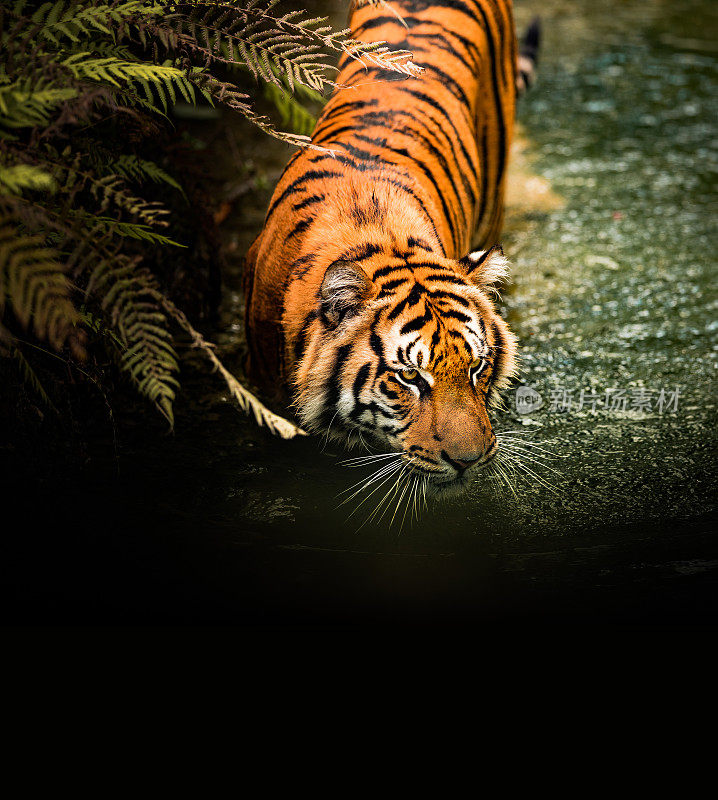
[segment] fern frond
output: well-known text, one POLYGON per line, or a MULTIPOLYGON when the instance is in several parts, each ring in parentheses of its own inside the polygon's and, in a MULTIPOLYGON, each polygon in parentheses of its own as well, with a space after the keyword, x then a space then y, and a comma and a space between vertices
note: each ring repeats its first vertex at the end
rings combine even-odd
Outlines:
POLYGON ((246 95, 236 92, 234 87, 230 84, 223 83, 209 75, 204 75, 203 79, 202 88, 211 98, 238 112, 261 130, 273 137, 288 144, 315 150, 324 153, 335 154, 332 149, 313 144, 308 136, 280 131, 276 129, 268 117, 259 114, 245 101, 246 95))
MULTIPOLYGON (((37 80, 26 78, 0 86, 0 136, 7 139, 9 134, 2 129, 14 130, 46 124, 59 106, 78 96, 78 89, 73 87, 58 87, 41 78, 37 80)), ((13 138, 11 133, 8 138, 13 138)))
POLYGON ((17 220, 6 216, 0 223, 0 317, 4 316, 6 306, 10 307, 21 326, 32 330, 38 338, 46 340, 56 349, 61 349, 72 329, 78 323, 78 315, 70 297, 70 286, 56 251, 45 246, 44 236, 21 234, 17 220))
POLYGON ((4 194, 21 195, 23 191, 32 190, 54 191, 56 187, 56 182, 52 174, 40 166, 27 164, 16 164, 11 166, 0 165, 0 195, 4 194))
MULTIPOLYGON (((125 85, 139 84, 143 89, 149 103, 155 103, 154 90, 165 112, 168 110, 168 103, 177 103, 178 93, 188 104, 193 104, 196 100, 194 83, 187 77, 188 73, 168 63, 157 65, 141 61, 126 61, 113 56, 97 58, 90 51, 81 51, 73 54, 61 61, 62 66, 68 69, 76 79, 100 82, 121 88, 125 85)), ((194 67, 188 71, 190 75, 197 75, 202 71, 194 67)))
POLYGON ((167 226, 167 222, 164 218, 170 213, 161 203, 154 201, 148 201, 130 194, 123 185, 123 179, 115 175, 110 175, 103 178, 92 180, 90 184, 90 190, 92 194, 100 203, 99 210, 100 215, 112 204, 123 210, 146 226, 167 226))
POLYGON ((402 73, 410 77, 417 77, 424 70, 413 62, 410 51, 390 49, 385 42, 360 42, 351 38, 349 29, 334 31, 323 17, 311 18, 303 11, 296 10, 280 15, 272 12, 277 3, 272 0, 266 0, 262 3, 241 1, 236 3, 190 2, 179 4, 174 25, 179 32, 179 40, 191 51, 203 51, 208 59, 243 63, 258 80, 279 85, 281 78, 292 92, 296 83, 321 92, 336 85, 327 74, 337 71, 330 59, 331 51, 343 53, 364 64, 402 73))
POLYGON ((407 23, 399 12, 385 0, 354 0, 355 7, 359 8, 368 5, 377 8, 381 7, 383 9, 394 15, 401 24, 406 28, 408 28, 407 23))
POLYGON ((423 72, 423 68, 413 62, 411 52, 404 50, 391 50, 384 41, 370 42, 360 42, 350 37, 350 29, 334 31, 327 24, 327 18, 308 18, 305 12, 292 12, 278 17, 268 13, 276 2, 268 2, 264 8, 259 7, 249 8, 245 12, 249 18, 253 17, 258 21, 263 21, 281 31, 293 33, 330 50, 346 53, 351 57, 362 62, 404 74, 411 77, 417 77, 423 72))
POLYGON ((220 372, 232 395, 244 412, 254 415, 255 422, 261 427, 266 426, 273 434, 285 439, 290 439, 300 435, 308 435, 301 428, 271 411, 252 393, 248 390, 226 369, 217 356, 213 346, 202 337, 189 322, 183 312, 176 307, 165 296, 158 292, 154 292, 155 299, 192 339, 194 346, 201 350, 208 358, 216 370, 220 372))
POLYGON ((10 353, 13 359, 17 362, 19 370, 25 384, 30 386, 40 398, 45 406, 58 415, 59 413, 45 389, 36 372, 20 349, 16 346, 11 346, 10 353))
MULTIPOLYGON (((112 205, 125 212, 145 226, 155 226, 166 227, 168 222, 164 219, 170 212, 160 203, 155 201, 147 201, 130 193, 124 183, 124 176, 111 172, 100 178, 82 166, 80 156, 76 157, 71 165, 57 160, 60 156, 54 155, 49 147, 48 154, 40 165, 48 171, 55 184, 72 197, 76 197, 78 193, 86 189, 96 201, 99 214, 103 213, 112 205)), ((0 171, 0 183, 3 175, 0 171)))
MULTIPOLYGON (((147 16, 163 14, 164 9, 162 5, 143 2, 139 0, 108 4, 89 4, 77 1, 65 2, 60 1, 54 3, 48 2, 39 7, 30 19, 34 25, 33 35, 57 45, 65 38, 73 42, 79 42, 97 32, 112 36, 114 31, 118 26, 135 20, 140 15, 147 16)), ((15 5, 15 13, 22 14, 26 2, 15 5)))
POLYGON ((139 183, 146 179, 156 184, 164 183, 175 189, 185 196, 184 188, 177 181, 154 162, 149 160, 127 155, 122 155, 113 161, 112 168, 116 173, 139 183))
POLYGON ((119 221, 110 217, 105 217, 76 209, 68 212, 68 216, 78 218, 88 224, 91 235, 97 236, 108 235, 134 239, 140 241, 146 241, 153 244, 167 245, 184 248, 186 246, 152 230, 149 226, 138 223, 132 223, 119 221))
POLYGON ((112 261, 102 261, 91 274, 87 292, 99 296, 103 310, 108 314, 113 331, 122 343, 119 360, 121 370, 129 376, 141 394, 148 398, 173 427, 173 403, 179 383, 175 377, 179 369, 171 333, 168 328, 167 319, 156 299, 159 293, 156 282, 149 272, 138 267, 137 261, 127 258, 117 258, 112 261))

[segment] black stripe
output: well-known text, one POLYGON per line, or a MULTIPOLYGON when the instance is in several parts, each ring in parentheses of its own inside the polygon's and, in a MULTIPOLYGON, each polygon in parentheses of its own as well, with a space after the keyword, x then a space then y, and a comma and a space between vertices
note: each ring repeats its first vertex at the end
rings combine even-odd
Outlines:
POLYGON ((392 310, 387 317, 387 321, 392 321, 398 317, 406 308, 412 307, 418 303, 422 296, 423 288, 420 284, 415 283, 408 295, 399 303, 392 310))
POLYGON ((305 317, 294 345, 294 356, 295 368, 302 359, 308 343, 307 338, 311 324, 317 317, 317 313, 313 310, 305 317))
POLYGON ((452 309, 450 310, 446 310, 442 312, 442 319, 455 319, 461 322, 467 323, 471 321, 471 317, 457 310, 452 309))
POLYGON ((310 217, 297 223, 290 232, 284 239, 285 244, 292 238, 302 232, 306 230, 314 221, 316 217, 310 217))
POLYGON ((408 8, 411 12, 416 13, 438 6, 461 12, 467 16, 475 19, 475 14, 471 7, 461 0, 439 0, 439 3, 434 0, 397 0, 400 6, 408 8))
POLYGON ((321 415, 321 422, 325 427, 329 427, 335 414, 337 405, 341 395, 341 374, 344 366, 353 347, 353 343, 349 343, 338 348, 334 362, 331 375, 327 383, 327 389, 324 396, 324 406, 321 415))
MULTIPOLYGON (((496 4, 493 0, 488 0, 488 4, 492 5, 491 16, 497 27, 498 33, 497 42, 501 42, 501 50, 503 50, 504 36, 504 21, 496 4)), ((501 72, 504 85, 507 83, 506 68, 505 58, 501 58, 501 72)))
POLYGON ((425 217, 431 226, 434 233, 442 255, 446 256, 446 250, 436 228, 433 220, 422 200, 418 196, 411 188, 400 182, 392 178, 380 176, 376 179, 388 183, 398 189, 402 190, 410 196, 416 201, 423 212, 425 217))
POLYGON ((359 394, 366 384, 369 377, 371 366, 371 362, 366 362, 358 371, 353 384, 353 394, 356 402, 359 403, 359 394))
POLYGON ((356 125, 354 122, 344 125, 330 132, 328 131, 324 131, 318 132, 316 129, 311 141, 315 144, 320 144, 324 145, 329 143, 332 139, 340 134, 348 131, 352 131, 356 129, 356 125))
POLYGON ((407 269, 407 266, 403 264, 397 265, 389 265, 381 268, 374 272, 372 276, 372 280, 375 281, 380 278, 393 273, 400 270, 407 269))
POLYGON ((485 123, 482 128, 481 149, 482 164, 481 165, 481 181, 480 204, 477 219, 477 224, 483 227, 483 219, 486 212, 486 208, 488 200, 488 169, 489 167, 488 160, 487 127, 485 123))
POLYGON ((431 309, 427 306, 424 314, 411 320, 403 325, 400 331, 402 335, 407 334, 416 330, 420 330, 426 324, 430 322, 434 319, 431 309))
POLYGON ((447 273, 445 274, 437 274, 429 275, 423 278, 424 283, 435 282, 442 282, 453 285, 466 287, 466 282, 458 276, 452 273, 447 273))
POLYGON ((398 91, 411 96, 435 109, 451 127, 455 135, 457 143, 459 144, 462 152, 468 164, 470 164, 473 170, 477 170, 478 166, 475 161, 471 158, 463 143, 464 142, 450 116, 444 107, 433 98, 420 91, 414 90, 408 87, 398 87, 398 91))
POLYGON ((356 28, 352 33, 352 38, 358 38, 359 35, 367 31, 382 27, 387 24, 392 24, 411 29, 415 26, 425 24, 426 21, 419 18, 402 15, 401 21, 395 16, 379 16, 371 18, 356 28))
POLYGON ((411 248, 416 247, 421 249, 427 252, 432 252, 432 248, 422 239, 415 237, 409 236, 407 239, 407 246, 411 248))
POLYGON ((503 373, 505 369, 507 359, 504 346, 505 342, 500 329, 496 323, 492 321, 491 326, 494 339, 494 344, 491 348, 495 353, 492 375, 487 387, 487 394, 496 381, 503 373), (501 343, 497 346, 497 342, 501 343))
POLYGON ((301 257, 294 262, 293 263, 288 274, 288 278, 284 288, 285 293, 291 280, 302 278, 314 264, 315 254, 308 254, 301 257))
POLYGON ((445 47, 439 47, 437 48, 453 54, 460 58, 464 62, 474 75, 478 75, 481 65, 481 57, 479 49, 474 42, 455 31, 446 29, 448 30, 441 30, 436 33, 423 33, 417 32, 412 34, 412 39, 429 39, 436 48, 436 40, 446 42, 445 47), (456 51, 446 37, 446 34, 458 40, 470 55, 474 64, 469 65, 456 51))
MULTIPOLYGON (((342 147, 353 156, 364 162, 374 163, 382 159, 380 154, 370 152, 370 151, 359 148, 347 142, 337 142, 336 145, 342 147)), ((357 134, 355 138, 361 138, 357 134)))
MULTIPOLYGON (((440 86, 448 91, 468 108, 472 105, 463 88, 455 79, 435 64, 423 61, 419 64, 428 72, 433 72, 440 86)), ((363 80, 368 73, 374 79, 386 82, 398 82, 410 80, 410 76, 401 74, 397 76, 395 71, 377 67, 371 67, 356 74, 363 80)), ((391 43, 392 48, 412 50, 413 53, 422 52, 431 54, 431 50, 414 45, 406 40, 391 43)))
POLYGON ((311 170, 293 181, 269 207, 265 220, 265 225, 280 203, 288 196, 296 190, 303 184, 308 181, 334 177, 342 177, 342 173, 329 170, 321 170, 317 171, 311 170))
MULTIPOLYGON (((332 155, 328 153, 317 155, 309 159, 310 163, 316 163, 327 159, 331 159, 333 163, 338 163, 352 168, 359 172, 376 172, 385 169, 387 165, 398 168, 390 162, 383 162, 379 163, 376 159, 368 158, 367 157, 356 159, 348 156, 336 154, 332 155)), ((333 142, 335 146, 338 144, 333 142)))
MULTIPOLYGON (((500 91, 498 80, 497 69, 490 69, 494 99, 496 109, 499 138, 499 163, 497 181, 498 186, 501 182, 505 166, 506 134, 500 91)), ((496 66, 496 46, 492 34, 488 19, 481 5, 477 5, 478 10, 483 20, 489 49, 490 63, 492 66, 496 66)))
POLYGON ((375 368, 375 373, 377 377, 389 370, 384 353, 383 342, 376 332, 374 327, 377 323, 376 317, 370 333, 369 345, 376 357, 377 361, 375 368))
POLYGON ((300 202, 293 205, 293 210, 297 211, 310 205, 320 202, 325 199, 325 195, 311 195, 300 202))
POLYGON ((454 302, 465 308, 470 308, 471 306, 470 302, 464 298, 454 293, 442 290, 439 290, 430 292, 430 297, 448 301, 446 302, 454 302))
MULTIPOLYGON (((443 153, 421 133, 411 128, 397 129, 396 132, 406 136, 412 140, 419 139, 423 141, 428 150, 434 155, 445 174, 450 184, 455 196, 464 221, 465 226, 468 228, 469 224, 469 220, 466 213, 465 206, 460 195, 450 167, 443 153)), ((468 179, 463 171, 458 170, 464 184, 466 190, 465 199, 469 201, 476 199, 475 194, 472 190, 468 179)))
POLYGON ((457 232, 457 220, 455 210, 449 208, 443 193, 438 185, 436 179, 427 166, 423 161, 410 155, 406 148, 396 148, 391 146, 387 143, 386 138, 380 139, 375 139, 356 133, 355 138, 367 142, 405 158, 421 169, 434 187, 437 195, 441 203, 452 237, 452 242, 455 248, 458 247, 457 232))
MULTIPOLYGON (((464 184, 470 194, 474 204, 478 201, 476 190, 471 184, 468 179, 467 172, 470 174, 475 174, 477 166, 471 157, 463 142, 463 136, 453 140, 444 129, 439 121, 434 119, 430 114, 426 113, 418 120, 413 115, 408 114, 412 119, 417 121, 421 127, 424 127, 427 132, 438 137, 439 133, 445 141, 464 183, 464 184), (462 169, 459 160, 456 145, 458 145, 467 167, 466 171, 462 169), (430 122, 434 127, 431 128, 425 123, 430 122)), ((456 132, 455 125, 453 130, 456 132)))
POLYGON ((411 350, 421 341, 421 337, 417 336, 407 347, 406 352, 407 359, 411 358, 410 357, 411 350))
POLYGON ((358 245, 345 252, 336 260, 360 261, 364 260, 383 251, 382 248, 376 244, 370 243, 367 243, 358 245))
POLYGON ((453 140, 442 127, 442 125, 429 114, 423 114, 420 118, 407 110, 395 110, 390 112, 386 111, 377 111, 367 112, 355 119, 353 123, 333 132, 331 137, 322 138, 322 143, 329 145, 340 132, 356 132, 361 125, 383 129, 390 135, 396 130, 396 116, 407 117, 420 128, 424 129, 427 133, 435 137, 441 136, 451 153, 464 183, 471 195, 475 204, 478 200, 475 188, 469 183, 465 173, 458 163, 458 152, 455 145, 458 144, 470 173, 474 174, 478 169, 476 162, 472 159, 463 143, 463 138, 459 136, 456 127, 451 123, 457 138, 453 140), (429 121, 433 127, 428 126, 429 121))
MULTIPOLYGON (((421 127, 429 133, 435 136, 439 133, 445 140, 452 157, 453 161, 456 166, 465 188, 473 203, 475 205, 478 200, 476 190, 469 180, 466 171, 462 169, 458 159, 458 154, 453 141, 442 128, 438 121, 434 120, 429 114, 425 114, 422 118, 418 120, 412 115, 408 113, 406 115, 416 122, 421 127), (425 124, 428 120, 436 127, 436 131, 432 130, 425 124)), ((472 162, 468 155, 463 144, 459 141, 465 157, 467 166, 472 170, 472 162)), ((417 131, 415 135, 420 135, 417 131)))
POLYGON ((378 105, 378 98, 367 100, 356 100, 343 102, 333 106, 327 106, 324 111, 319 117, 316 130, 325 124, 334 117, 346 111, 370 107, 374 107, 378 105))
POLYGON ((447 53, 456 58, 470 72, 475 76, 478 71, 478 64, 472 52, 472 64, 461 54, 452 45, 443 33, 448 33, 455 35, 452 31, 438 31, 435 33, 412 33, 410 41, 407 39, 400 43, 392 43, 392 47, 401 47, 413 52, 417 51, 430 53, 434 50, 439 50, 447 53), (431 49, 420 47, 415 42, 419 39, 425 39, 429 40, 431 44, 431 49))
POLYGON ((449 75, 438 67, 434 65, 425 65, 427 72, 431 71, 435 73, 439 76, 441 86, 445 88, 457 98, 467 109, 471 109, 472 104, 460 84, 449 75))
POLYGON ((386 383, 382 381, 380 388, 382 392, 387 398, 391 400, 395 400, 399 399, 399 394, 390 389, 386 383))
POLYGON ((381 286, 382 293, 390 291, 403 284, 408 282, 408 278, 400 278, 389 281, 381 286))

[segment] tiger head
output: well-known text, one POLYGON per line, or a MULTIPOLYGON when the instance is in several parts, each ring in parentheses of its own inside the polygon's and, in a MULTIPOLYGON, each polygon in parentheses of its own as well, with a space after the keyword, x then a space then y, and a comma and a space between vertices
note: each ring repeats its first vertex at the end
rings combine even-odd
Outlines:
POLYGON ((494 307, 490 294, 507 273, 507 261, 499 247, 454 260, 423 253, 417 263, 368 269, 356 262, 340 260, 327 267, 316 300, 314 323, 316 329, 295 371, 296 406, 304 427, 350 442, 369 439, 378 447, 401 453, 407 469, 425 477, 428 492, 445 495, 462 489, 497 453, 497 440, 487 413, 515 371, 516 340, 494 307))

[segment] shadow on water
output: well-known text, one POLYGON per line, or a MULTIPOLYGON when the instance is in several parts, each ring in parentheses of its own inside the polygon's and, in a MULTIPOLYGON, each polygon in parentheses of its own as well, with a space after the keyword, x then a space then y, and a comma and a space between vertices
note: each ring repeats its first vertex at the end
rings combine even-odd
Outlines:
MULTIPOLYGON (((314 439, 280 443, 254 427, 233 410, 213 376, 185 368, 175 436, 165 437, 127 426, 119 462, 96 460, 89 475, 67 476, 60 494, 56 478, 37 487, 37 514, 54 520, 52 530, 11 543, 3 560, 10 618, 56 622, 293 622, 456 621, 551 623, 706 624, 715 620, 718 544, 715 540, 716 358, 718 354, 715 283, 715 224, 716 15, 713 3, 536 0, 516 4, 519 28, 537 11, 543 18, 545 34, 539 81, 519 110, 524 139, 518 144, 504 247, 514 263, 514 281, 503 304, 522 345, 522 382, 540 395, 544 404, 528 415, 517 413, 515 391, 507 393, 507 410, 497 415, 497 428, 553 451, 552 470, 531 461, 524 463, 539 476, 516 475, 511 488, 477 484, 464 499, 431 508, 413 525, 364 524, 364 506, 347 521, 347 512, 361 497, 338 509, 340 494, 363 473, 337 466, 345 454, 314 439), (106 523, 108 505, 117 511, 106 523)), ((225 223, 228 270, 221 329, 216 338, 230 363, 241 357, 241 256, 260 226, 269 191, 245 195, 225 223)), ((287 153, 261 137, 251 144, 256 162, 271 187, 287 153)))

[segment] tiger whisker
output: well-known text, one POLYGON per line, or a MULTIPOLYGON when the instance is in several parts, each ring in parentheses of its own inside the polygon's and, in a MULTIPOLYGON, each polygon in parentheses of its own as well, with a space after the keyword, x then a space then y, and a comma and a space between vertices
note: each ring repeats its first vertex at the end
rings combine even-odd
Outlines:
MULTIPOLYGON (((395 518, 398 512, 412 476, 410 474, 405 476, 406 480, 404 482, 402 491, 398 498, 395 509, 389 524, 389 530, 391 530, 395 518)), ((401 533, 401 527, 400 525, 399 536, 401 533)), ((402 527, 403 525, 403 518, 402 520, 402 527)))
MULTIPOLYGON (((393 464, 387 467, 380 478, 382 478, 378 485, 359 503, 357 505, 348 516, 349 518, 377 491, 391 479, 396 471, 400 468, 401 464, 393 464)), ((369 488, 366 486, 362 488, 369 488)))
POLYGON ((410 486, 409 493, 407 497, 406 504, 402 518, 401 524, 399 530, 399 535, 401 534, 409 507, 411 504, 412 496, 418 481, 413 473, 409 473, 407 484, 407 486, 404 491, 410 486))
POLYGON ((559 495, 560 493, 557 489, 524 463, 512 457, 505 453, 506 461, 512 461, 513 465, 520 471, 522 471, 529 475, 535 480, 554 494, 559 495))
POLYGON ((500 492, 502 488, 502 483, 499 478, 497 468, 497 464, 493 463, 490 467, 490 471, 488 473, 490 479, 495 489, 500 492))
POLYGON ((392 471, 394 467, 399 465, 391 463, 385 464, 372 473, 341 492, 338 496, 345 494, 358 486, 360 487, 341 502, 338 507, 340 507, 348 502, 362 491, 370 486, 388 472, 392 471))
MULTIPOLYGON (((508 443, 519 446, 527 447, 544 453, 553 458, 557 458, 568 457, 565 455, 556 453, 543 447, 536 443, 511 437, 506 437, 501 435, 497 435, 497 440, 501 443, 508 443)), ((541 442, 541 444, 546 444, 546 442, 541 442)))
POLYGON ((353 484, 347 488, 339 492, 338 497, 350 491, 355 487, 370 480, 374 477, 381 471, 386 468, 390 466, 392 462, 387 463, 385 462, 378 465, 374 471, 367 476, 363 477, 353 484))
POLYGON ((415 482, 412 499, 412 507, 411 522, 415 519, 418 521, 419 512, 417 506, 420 485, 423 480, 423 476, 422 478, 417 478, 415 482))
POLYGON ((362 433, 361 429, 357 429, 357 434, 359 438, 361 444, 368 453, 371 453, 371 449, 364 439, 362 433))
POLYGON ((522 452, 509 449, 505 449, 504 452, 518 460, 523 459, 546 469, 561 477, 561 472, 548 464, 545 461, 531 453, 522 452))
POLYGON ((331 427, 339 412, 338 409, 333 416, 330 422, 324 437, 323 445, 321 447, 320 452, 324 452, 328 444, 331 427))
POLYGON ((540 446, 558 443, 556 439, 539 440, 535 441, 531 439, 525 438, 515 435, 513 435, 509 432, 499 432, 496 434, 499 439, 509 440, 521 443, 530 446, 540 446))
POLYGON ((529 455, 540 460, 548 462, 552 457, 538 451, 526 449, 512 443, 500 442, 500 449, 506 452, 529 455))
POLYGON ((399 473, 391 487, 390 487, 379 501, 371 513, 360 528, 364 525, 370 522, 375 518, 379 511, 386 502, 387 504, 378 519, 379 522, 384 516, 390 504, 387 502, 393 495, 406 467, 404 464, 404 468, 399 473))
POLYGON ((549 457, 554 458, 564 457, 563 455, 545 447, 545 441, 539 444, 512 437, 507 437, 497 436, 497 443, 514 447, 521 448, 541 453, 549 457))
POLYGON ((397 451, 387 451, 385 452, 379 452, 381 453, 372 452, 366 455, 358 456, 347 459, 339 463, 346 463, 365 460, 377 457, 383 457, 393 455, 401 455, 401 453, 397 451))
POLYGON ((515 489, 514 485, 511 480, 507 474, 503 464, 496 464, 496 467, 500 476, 502 480, 510 490, 513 494, 514 498, 518 500, 518 496, 515 489))
POLYGON ((517 450, 507 447, 502 448, 502 452, 509 454, 517 458, 529 461, 560 474, 560 472, 553 467, 544 456, 538 455, 534 453, 520 450, 517 450))
POLYGON ((391 463, 383 465, 368 476, 361 479, 351 486, 337 494, 337 498, 352 491, 352 494, 346 497, 337 507, 338 508, 345 504, 362 491, 370 486, 390 471, 396 464, 391 463))
POLYGON ((400 473, 392 487, 387 493, 385 499, 388 501, 381 514, 377 521, 381 521, 391 506, 391 502, 398 494, 401 489, 403 480, 406 476, 406 473, 411 463, 414 459, 413 458, 403 466, 405 467, 400 473))
POLYGON ((339 465, 351 467, 362 466, 372 462, 391 457, 400 457, 402 453, 391 452, 390 453, 374 454, 352 458, 339 462, 339 465))

